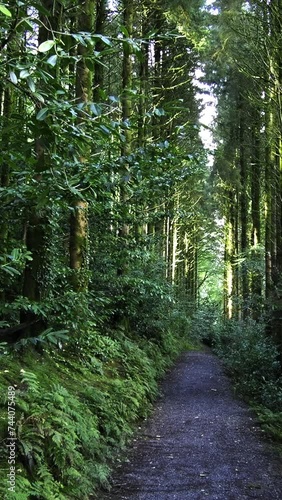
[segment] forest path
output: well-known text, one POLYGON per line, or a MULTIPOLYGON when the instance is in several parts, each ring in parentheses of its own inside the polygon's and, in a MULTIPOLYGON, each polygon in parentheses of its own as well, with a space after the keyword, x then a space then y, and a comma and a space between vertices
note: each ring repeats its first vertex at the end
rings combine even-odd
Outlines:
POLYGON ((229 379, 224 374, 221 363, 210 351, 184 353, 162 383, 162 395, 157 402, 154 412, 141 428, 128 453, 128 461, 116 468, 113 477, 113 487, 110 493, 99 495, 99 500, 123 499, 146 500, 179 500, 190 499, 229 500, 258 499, 269 500, 282 499, 282 470, 281 461, 262 432, 253 413, 245 404, 234 397, 229 379))

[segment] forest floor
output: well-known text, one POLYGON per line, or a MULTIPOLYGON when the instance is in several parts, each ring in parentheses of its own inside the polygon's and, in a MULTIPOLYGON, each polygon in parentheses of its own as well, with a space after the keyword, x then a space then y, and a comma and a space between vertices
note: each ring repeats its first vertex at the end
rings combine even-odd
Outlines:
POLYGON ((234 396, 230 381, 224 373, 221 362, 208 350, 184 353, 162 383, 161 392, 153 413, 140 428, 127 452, 126 461, 117 465, 113 473, 111 493, 99 494, 99 500, 125 499, 144 500, 185 500, 189 499, 232 500, 256 499, 273 500, 282 498, 282 461, 272 444, 263 433, 253 412, 246 404, 234 396))

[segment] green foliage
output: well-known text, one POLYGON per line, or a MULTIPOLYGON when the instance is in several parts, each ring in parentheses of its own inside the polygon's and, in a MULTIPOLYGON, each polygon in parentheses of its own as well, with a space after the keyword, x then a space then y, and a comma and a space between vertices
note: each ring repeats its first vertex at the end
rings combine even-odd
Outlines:
POLYGON ((48 344, 55 346, 62 346, 62 343, 67 341, 70 338, 65 334, 69 332, 66 330, 59 330, 55 331, 53 328, 49 328, 42 332, 39 336, 35 337, 27 337, 23 338, 12 345, 10 349, 15 351, 19 350, 23 350, 25 348, 32 346, 48 344))
MULTIPOLYGON (((162 339, 157 342, 133 333, 132 338, 120 328, 103 335, 92 329, 86 334, 85 328, 91 328, 87 321, 81 341, 69 338, 60 352, 51 345, 45 344, 43 353, 37 355, 31 347, 23 346, 20 357, 16 354, 4 355, 0 379, 1 387, 8 387, 12 382, 16 387, 16 427, 18 450, 16 496, 7 496, 5 478, 1 478, 2 498, 15 498, 24 500, 35 496, 48 500, 52 498, 63 499, 87 498, 96 488, 107 483, 109 472, 108 463, 125 444, 132 433, 133 427, 140 417, 144 417, 148 414, 153 399, 157 393, 157 380, 182 348, 187 337, 187 330, 176 335, 169 332, 163 333, 162 339)), ((0 408, 1 432, 4 438, 1 450, 4 462, 3 475, 5 470, 7 426, 6 408, 7 400, 4 394, 0 408)), ((46 336, 52 335, 57 340, 56 332, 46 330, 46 336)))
POLYGON ((12 13, 2 4, 0 4, 0 11, 3 15, 4 13, 4 16, 11 17, 12 15, 12 13))
POLYGON ((23 269, 27 261, 32 260, 31 252, 28 251, 24 248, 14 248, 9 255, 0 255, 0 283, 4 281, 6 277, 5 274, 11 277, 21 275, 23 269))
POLYGON ((280 369, 280 364, 278 360, 278 352, 271 338, 266 336, 264 324, 249 319, 246 321, 227 321, 223 323, 216 333, 215 340, 216 352, 223 358, 228 371, 234 378, 239 387, 242 392, 255 401, 264 398, 265 390, 268 384, 274 384, 278 392, 280 383, 278 378, 280 369))
MULTIPOLYGON (((262 428, 278 442, 282 443, 282 411, 272 411, 264 406, 260 406, 255 408, 258 414, 259 420, 262 424, 262 428)), ((282 397, 282 391, 281 389, 279 400, 277 401, 280 405, 281 409, 282 397)))
POLYGON ((221 312, 218 304, 207 300, 201 303, 200 307, 196 309, 192 316, 191 327, 191 335, 193 339, 201 341, 206 343, 212 347, 216 341, 218 333, 218 329, 220 322, 220 316, 221 312))
MULTIPOLYGON (((0 379, 3 386, 13 383, 17 388, 17 429, 19 453, 16 498, 87 498, 98 485, 105 483, 108 473, 107 462, 126 441, 138 419, 147 415, 157 390, 157 380, 181 350, 189 345, 190 322, 186 312, 193 307, 197 284, 196 239, 205 232, 206 222, 200 220, 206 170, 206 156, 199 138, 198 111, 192 77, 197 57, 192 53, 193 41, 182 36, 172 13, 166 15, 158 2, 145 6, 139 2, 134 23, 135 39, 121 23, 121 11, 107 13, 108 19, 101 31, 79 29, 85 4, 69 1, 45 3, 20 1, 12 13, 1 3, 1 93, 0 140, 3 151, 1 158, 1 193, 0 320, 3 328, 32 323, 12 349, 0 343, 2 368, 0 379), (70 227, 77 214, 77 199, 85 204, 85 226, 78 229, 84 261, 83 267, 70 266, 70 227), (122 56, 131 53, 133 87, 125 90, 122 75, 122 56), (92 96, 93 83, 100 70, 105 73, 97 87, 97 101, 92 96), (122 120, 123 106, 127 98, 132 109, 130 119, 122 120), (34 317, 43 331, 33 332, 34 317), (147 47, 152 51, 152 61, 146 61, 147 47), (78 99, 80 82, 86 96, 78 99), (192 283, 188 291, 188 266, 192 283), (157 64, 158 51, 164 55, 157 64), (143 24, 149 34, 141 33, 143 24)), ((1 423, 5 423, 5 404, 1 405, 1 423)), ((3 424, 3 453, 7 430, 3 424)))
MULTIPOLYGON (((20 416, 17 425, 17 431, 19 459, 28 463, 28 469, 33 476, 38 477, 36 482, 31 481, 32 489, 46 498, 50 498, 53 487, 55 496, 62 490, 62 482, 67 486, 64 496, 68 490, 74 498, 84 493, 97 478, 94 471, 91 472, 88 463, 96 458, 100 444, 97 418, 83 405, 79 401, 76 396, 59 384, 51 384, 49 392, 42 393, 37 378, 33 373, 24 371, 21 380, 17 397, 17 405, 20 416), (81 481, 78 487, 77 480, 81 481)), ((65 497, 61 494, 59 498, 65 497)))

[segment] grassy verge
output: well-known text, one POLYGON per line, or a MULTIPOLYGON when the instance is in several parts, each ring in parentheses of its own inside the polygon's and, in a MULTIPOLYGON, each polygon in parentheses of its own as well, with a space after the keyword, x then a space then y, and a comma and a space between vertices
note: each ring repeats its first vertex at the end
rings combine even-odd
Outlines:
POLYGON ((109 463, 116 452, 124 447, 137 421, 148 414, 157 392, 157 381, 180 352, 189 347, 185 339, 167 332, 158 343, 145 339, 130 339, 120 331, 110 336, 93 333, 88 339, 88 347, 81 349, 79 345, 67 346, 61 350, 46 348, 40 352, 30 348, 17 353, 2 355, 0 377, 1 395, 0 422, 2 463, 0 477, 0 498, 17 500, 32 499, 85 499, 99 487, 106 485, 109 474, 109 463), (14 420, 12 407, 8 423, 8 404, 11 399, 11 392, 15 391, 16 411, 14 420), (6 445, 13 443, 13 430, 16 434, 16 457, 14 465, 12 448, 6 445), (13 476, 6 475, 15 471, 16 481, 13 492, 13 476))

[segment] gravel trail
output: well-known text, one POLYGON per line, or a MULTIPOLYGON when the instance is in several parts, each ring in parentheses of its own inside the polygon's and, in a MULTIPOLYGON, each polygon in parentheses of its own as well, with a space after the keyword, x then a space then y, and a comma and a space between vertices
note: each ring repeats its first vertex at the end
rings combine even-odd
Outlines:
POLYGON ((282 462, 261 430, 252 411, 241 401, 234 397, 229 379, 225 375, 220 361, 208 351, 184 353, 166 377, 161 386, 162 395, 157 402, 153 414, 143 425, 128 451, 126 462, 116 468, 113 475, 113 485, 110 493, 103 494, 100 500, 170 500, 174 499, 179 500, 234 500, 257 499, 269 500, 282 499, 282 462))

